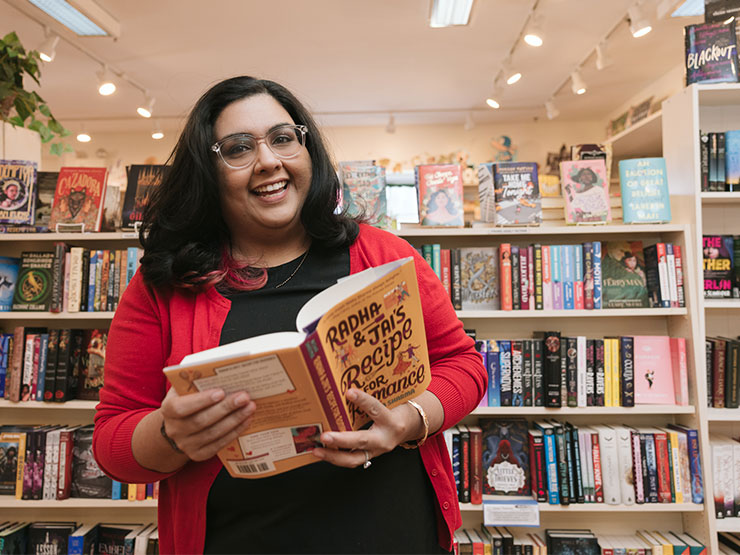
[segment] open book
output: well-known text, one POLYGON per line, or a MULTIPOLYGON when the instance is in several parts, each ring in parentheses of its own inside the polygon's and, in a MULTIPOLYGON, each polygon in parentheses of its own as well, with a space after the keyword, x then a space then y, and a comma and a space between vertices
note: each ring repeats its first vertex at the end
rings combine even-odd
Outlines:
POLYGON ((431 379, 425 331, 414 261, 408 257, 346 277, 309 300, 298 313, 296 323, 297 332, 279 332, 247 339, 186 356, 179 365, 167 367, 164 372, 178 393, 182 395, 217 387, 228 393, 246 390, 258 406, 252 424, 244 434, 219 451, 220 458, 232 477, 257 478, 273 475, 318 461, 311 453, 324 430, 346 431, 360 429, 370 418, 345 399, 345 393, 353 386, 372 395, 391 408, 417 396, 427 388, 431 379))

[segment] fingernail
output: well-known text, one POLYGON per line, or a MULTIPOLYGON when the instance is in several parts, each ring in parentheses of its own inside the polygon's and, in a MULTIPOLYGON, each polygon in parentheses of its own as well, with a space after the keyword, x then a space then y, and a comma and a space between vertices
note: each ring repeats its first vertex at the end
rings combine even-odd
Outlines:
POLYGON ((254 403, 249 403, 246 407, 242 409, 242 414, 246 416, 250 416, 255 412, 256 406, 254 403))
POLYGON ((215 401, 219 401, 223 399, 224 397, 224 391, 220 389, 213 391, 211 395, 212 400, 215 401))
POLYGON ((321 437, 321 442, 326 445, 331 445, 334 441, 334 436, 330 434, 323 434, 321 437))
POLYGON ((234 402, 236 406, 239 406, 247 404, 249 402, 249 398, 247 394, 243 393, 241 393, 235 397, 234 402))
POLYGON ((357 396, 357 392, 353 389, 351 389, 347 392, 346 396, 348 400, 353 401, 355 400, 357 396))
POLYGON ((316 448, 312 450, 313 455, 318 458, 320 459, 324 459, 325 457, 324 453, 320 448, 316 448))

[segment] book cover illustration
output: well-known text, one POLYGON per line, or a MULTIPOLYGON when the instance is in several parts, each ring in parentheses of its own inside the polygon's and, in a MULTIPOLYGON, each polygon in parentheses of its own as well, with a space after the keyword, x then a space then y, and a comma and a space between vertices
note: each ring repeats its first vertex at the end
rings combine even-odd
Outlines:
POLYGON ((34 224, 36 200, 37 163, 32 161, 18 160, 0 160, 0 223, 17 224, 34 224))
POLYGON ((462 176, 460 166, 456 164, 432 164, 416 166, 416 180, 418 192, 420 220, 423 226, 463 226, 463 195, 462 176))
POLYGON ((167 166, 163 165, 132 165, 128 168, 127 175, 127 183, 124 198, 122 212, 122 227, 127 228, 133 227, 136 222, 142 221, 144 208, 153 189, 159 186, 167 166))
POLYGON ((54 253, 50 252, 24 252, 21 256, 20 268, 14 291, 12 311, 48 311, 50 307, 52 278, 52 268, 54 253))
POLYGON ((385 168, 367 162, 363 164, 358 162, 340 162, 339 166, 342 185, 343 208, 349 216, 363 216, 366 222, 377 227, 388 228, 390 224, 388 216, 386 192, 386 185, 385 168))
POLYGON ((103 387, 104 377, 103 372, 105 360, 105 356, 107 341, 107 332, 102 330, 94 329, 85 331, 84 341, 85 347, 80 365, 80 374, 78 378, 78 383, 77 398, 87 400, 99 400, 99 390, 103 387))
POLYGON ((603 308, 649 308, 647 282, 643 250, 641 241, 612 241, 603 243, 602 252, 602 302, 603 308))
POLYGON ((99 467, 94 457, 92 447, 93 425, 78 428, 74 433, 74 444, 72 452, 72 469, 71 496, 79 498, 97 498, 110 499, 112 494, 112 481, 99 467))
POLYGON ((12 308, 13 295, 19 272, 20 258, 0 256, 0 312, 10 311, 12 308))
POLYGON ((16 495, 16 480, 18 476, 19 460, 19 454, 21 449, 25 449, 25 433, 3 432, 0 428, 0 495, 16 495))
POLYGON ((623 160, 619 162, 619 171, 624 223, 659 223, 671 221, 670 201, 667 180, 667 172, 664 158, 640 158, 638 159, 623 160))
POLYGON ((611 172, 613 152, 611 143, 600 144, 590 143, 580 144, 572 145, 570 151, 570 160, 576 161, 579 160, 604 160, 606 169, 606 180, 608 184, 611 183, 611 172))
POLYGON ((480 221, 492 223, 496 222, 496 208, 494 186, 494 164, 489 162, 479 164, 478 169, 478 188, 480 211, 480 221))
POLYGON ((730 298, 732 294, 734 243, 733 237, 728 235, 704 235, 702 239, 703 243, 703 262, 704 296, 708 298, 730 298))
POLYGON ((499 298, 498 247, 484 247, 482 248, 460 248, 462 310, 496 310, 500 308, 499 298))
POLYGON ((84 224, 84 231, 99 231, 102 217, 103 200, 105 195, 107 168, 64 167, 60 170, 55 193, 49 227, 52 231, 56 229, 57 224, 84 224))
POLYGON ((609 201, 609 184, 607 178, 606 165, 603 159, 569 161, 561 162, 561 175, 562 189, 565 202, 565 222, 571 224, 586 223, 598 223, 611 221, 611 211, 609 201))
POLYGON ((59 172, 37 171, 37 195, 34 224, 38 227, 48 229, 50 222, 52 208, 59 172))
POLYGON ((60 555, 68 552, 68 537, 73 532, 76 527, 76 523, 72 522, 34 522, 29 526, 28 553, 39 554, 49 554, 60 555))
POLYGON ((296 329, 302 331, 267 334, 189 355, 179 365, 165 368, 165 373, 180 395, 219 386, 227 392, 247 390, 258 406, 249 430, 220 451, 219 456, 232 477, 261 478, 320 461, 311 454, 324 430, 357 430, 369 421, 369 417, 346 399, 345 394, 352 387, 363 390, 391 408, 415 397, 425 390, 431 379, 425 332, 414 259, 408 257, 346 277, 312 298, 301 308, 296 319, 296 329))
POLYGON ((730 130, 725 132, 725 189, 732 192, 736 192, 740 191, 740 130, 730 130))
POLYGON ((738 82, 737 53, 737 42, 734 19, 730 24, 721 23, 710 23, 689 25, 684 28, 686 85, 694 83, 705 83, 738 82))
POLYGON ((513 419, 507 420, 482 418, 479 423, 483 431, 483 493, 487 495, 530 495, 530 478, 528 432, 527 420, 522 419, 513 419))
POLYGON ((536 163, 514 162, 503 162, 493 165, 496 220, 496 225, 529 225, 541 223, 542 213, 536 163))
POLYGON ((635 404, 660 404, 671 405, 675 404, 675 394, 670 343, 670 338, 666 336, 634 336, 634 370, 635 404))

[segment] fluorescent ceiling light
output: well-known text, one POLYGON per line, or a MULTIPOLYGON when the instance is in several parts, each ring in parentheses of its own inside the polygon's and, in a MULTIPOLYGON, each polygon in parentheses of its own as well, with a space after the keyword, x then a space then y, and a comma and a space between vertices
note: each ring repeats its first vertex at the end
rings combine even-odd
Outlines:
POLYGON ((704 0, 685 0, 671 15, 671 17, 687 17, 704 15, 705 11, 705 7, 704 0))
POLYGON ((92 0, 29 0, 29 2, 66 27, 81 36, 110 36, 116 38, 120 37, 120 23, 92 0))
POLYGON ((473 0, 433 0, 430 20, 429 25, 433 28, 438 28, 456 25, 468 25, 470 14, 472 8, 473 0))

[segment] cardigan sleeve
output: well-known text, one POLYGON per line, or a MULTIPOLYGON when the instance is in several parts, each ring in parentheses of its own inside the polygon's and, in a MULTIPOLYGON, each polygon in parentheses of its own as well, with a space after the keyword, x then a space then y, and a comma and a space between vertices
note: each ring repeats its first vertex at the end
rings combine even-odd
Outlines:
POLYGON ((101 469, 115 480, 130 483, 147 483, 163 479, 171 475, 148 470, 136 462, 131 445, 134 429, 145 416, 160 407, 166 392, 166 379, 162 371, 169 351, 169 326, 161 319, 166 313, 153 291, 144 284, 141 274, 137 273, 124 292, 109 330, 104 371, 104 385, 100 393, 100 402, 96 408, 93 448, 96 460, 101 469))

